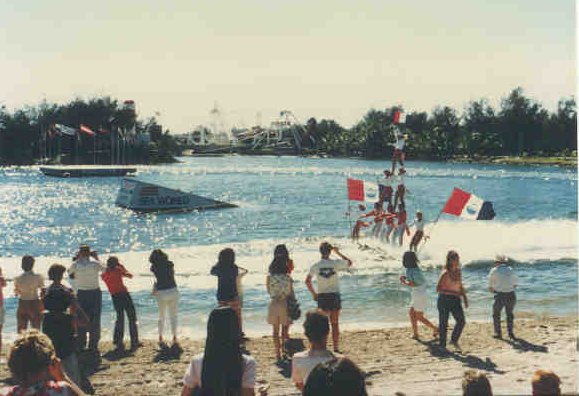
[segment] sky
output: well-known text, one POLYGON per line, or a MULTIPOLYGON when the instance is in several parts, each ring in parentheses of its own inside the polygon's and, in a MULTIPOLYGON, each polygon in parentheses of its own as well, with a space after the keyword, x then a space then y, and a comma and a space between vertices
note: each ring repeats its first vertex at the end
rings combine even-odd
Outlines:
POLYGON ((0 104, 12 110, 44 101, 65 103, 76 97, 85 98, 107 95, 120 100, 134 99, 141 119, 157 114, 161 123, 173 133, 182 133, 212 121, 210 111, 216 104, 220 110, 220 121, 228 127, 269 123, 281 110, 291 110, 301 122, 311 117, 333 119, 347 128, 360 120, 369 109, 401 105, 408 111, 430 111, 437 105, 448 105, 462 111, 469 101, 487 97, 495 106, 514 88, 522 86, 526 94, 553 111, 560 98, 575 95, 576 85, 575 1, 568 0, 404 0, 246 0, 242 1, 198 0, 101 0, 95 3, 81 0, 0 0, 0 104))

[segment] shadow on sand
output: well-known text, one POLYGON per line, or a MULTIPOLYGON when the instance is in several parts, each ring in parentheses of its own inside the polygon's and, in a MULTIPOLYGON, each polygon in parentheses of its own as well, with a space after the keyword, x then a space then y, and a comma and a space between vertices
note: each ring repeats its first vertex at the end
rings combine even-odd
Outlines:
POLYGON ((159 347, 157 353, 153 359, 154 362, 161 362, 175 360, 179 360, 184 350, 177 344, 173 344, 170 348, 167 344, 163 343, 159 347))
POLYGON ((461 352, 454 352, 440 347, 437 341, 418 341, 422 344, 427 347, 432 356, 437 357, 442 359, 451 358, 462 363, 464 365, 470 368, 492 372, 498 374, 504 374, 506 371, 499 370, 497 365, 488 357, 484 359, 484 360, 477 356, 469 354, 464 354, 461 352))
POLYGON ((505 342, 510 345, 515 349, 522 352, 535 352, 548 353, 548 347, 541 345, 534 344, 521 338, 515 338, 513 339, 504 339, 504 343, 505 342))

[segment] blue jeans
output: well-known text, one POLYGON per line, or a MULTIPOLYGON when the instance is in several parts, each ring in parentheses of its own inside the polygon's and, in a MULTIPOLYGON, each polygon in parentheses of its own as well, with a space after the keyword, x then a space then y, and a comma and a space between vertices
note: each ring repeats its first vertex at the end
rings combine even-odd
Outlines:
POLYGON ((88 350, 97 350, 101 334, 101 321, 102 299, 102 293, 100 289, 93 289, 91 290, 78 290, 77 295, 79 305, 88 317, 89 321, 88 327, 79 327, 78 332, 78 342, 81 350, 86 348, 88 332, 89 338, 88 350))
POLYGON ((439 294, 437 303, 437 307, 439 312, 439 333, 440 346, 446 347, 448 323, 450 313, 454 318, 456 323, 451 336, 451 342, 457 343, 465 325, 465 321, 464 312, 461 303, 460 298, 456 296, 444 294, 439 294))

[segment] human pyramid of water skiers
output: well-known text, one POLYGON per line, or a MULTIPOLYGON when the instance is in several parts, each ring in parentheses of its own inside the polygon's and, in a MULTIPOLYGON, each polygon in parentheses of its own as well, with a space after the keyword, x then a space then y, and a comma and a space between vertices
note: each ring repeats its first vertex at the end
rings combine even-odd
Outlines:
POLYGON ((407 216, 405 200, 405 195, 408 191, 405 185, 405 179, 406 171, 404 167, 405 154, 404 149, 407 136, 398 128, 395 137, 394 150, 391 169, 384 170, 384 175, 378 200, 369 212, 364 204, 358 204, 357 219, 352 231, 352 239, 359 240, 361 228, 367 228, 373 224, 370 234, 383 241, 394 244, 398 241, 399 246, 403 246, 403 238, 405 233, 410 237, 410 227, 415 226, 415 231, 409 245, 410 250, 416 251, 424 236, 424 222, 422 212, 417 210, 415 220, 407 225, 407 216), (394 192, 393 185, 396 180, 396 191, 394 192), (399 163, 398 173, 396 175, 396 167, 399 163), (383 208, 386 203, 386 210, 383 208))

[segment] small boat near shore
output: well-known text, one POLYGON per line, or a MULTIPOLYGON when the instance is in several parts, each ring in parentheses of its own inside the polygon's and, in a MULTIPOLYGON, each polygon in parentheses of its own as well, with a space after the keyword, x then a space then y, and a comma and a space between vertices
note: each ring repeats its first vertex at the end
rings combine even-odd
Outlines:
POLYGON ((136 173, 138 170, 134 167, 125 166, 87 165, 81 165, 79 166, 60 166, 40 167, 40 171, 47 176, 66 178, 73 177, 120 177, 136 173))
POLYGON ((133 210, 137 212, 181 212, 199 210, 230 208, 238 207, 236 205, 204 197, 187 192, 137 180, 135 179, 124 178, 122 182, 115 202, 117 206, 133 210))

